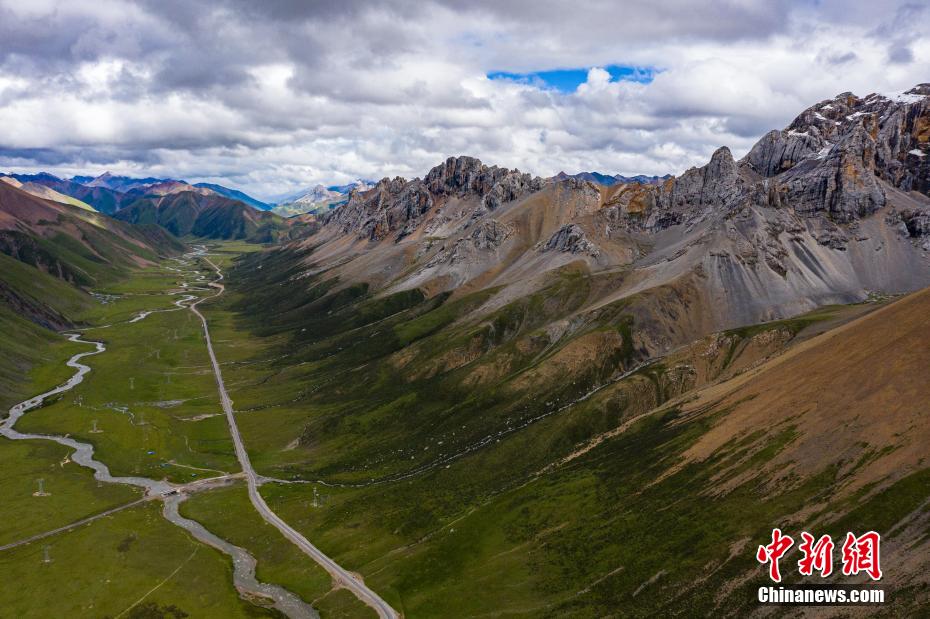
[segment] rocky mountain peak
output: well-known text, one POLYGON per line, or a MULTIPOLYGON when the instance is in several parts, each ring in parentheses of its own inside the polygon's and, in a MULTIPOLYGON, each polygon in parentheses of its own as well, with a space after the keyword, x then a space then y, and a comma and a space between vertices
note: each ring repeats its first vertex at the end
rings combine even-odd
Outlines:
POLYGON ((789 206, 796 212, 807 216, 826 215, 835 223, 849 223, 872 214, 887 204, 882 180, 901 190, 930 193, 930 85, 919 85, 901 94, 889 95, 873 94, 863 98, 847 92, 815 104, 797 116, 787 128, 769 132, 759 140, 742 160, 735 162, 728 148, 718 148, 705 166, 690 169, 654 191, 618 194, 615 200, 619 212, 636 212, 638 216, 625 224, 656 230, 679 224, 688 224, 705 218, 716 212, 729 212, 752 203, 779 207, 789 206))
POLYGON ((468 156, 461 156, 447 158, 443 163, 432 168, 423 181, 432 193, 439 195, 445 194, 452 195, 477 194, 482 195, 488 192, 492 185, 509 173, 507 169, 486 166, 479 159, 468 156))
POLYGON ((885 194, 876 179, 881 179, 904 191, 916 191, 930 195, 930 169, 926 155, 930 148, 930 85, 922 84, 902 93, 887 95, 874 93, 862 98, 846 92, 819 103, 802 112, 785 130, 769 132, 757 143, 740 163, 764 177, 776 179, 781 195, 780 201, 793 205, 796 210, 804 213, 827 212, 840 221, 850 221, 874 212, 885 204, 885 194))
POLYGON ((98 176, 92 181, 87 185, 92 187, 97 186, 106 186, 110 179, 114 178, 112 174, 108 170, 102 174, 98 176))
POLYGON ((382 179, 369 192, 352 191, 347 204, 333 213, 327 221, 340 224, 344 233, 355 231, 359 237, 377 241, 393 235, 396 241, 408 236, 431 218, 434 226, 442 226, 450 221, 448 214, 437 211, 433 216, 428 214, 451 199, 472 200, 470 210, 466 211, 462 226, 505 204, 542 187, 544 181, 518 171, 484 164, 477 158, 466 156, 448 157, 444 162, 432 168, 422 180, 418 178, 410 181, 400 177, 382 179))
POLYGON ((719 166, 735 166, 735 161, 728 146, 722 146, 715 150, 711 157, 711 164, 719 166))
POLYGON ((705 180, 705 185, 708 181, 715 182, 727 182, 735 180, 738 174, 737 164, 729 148, 724 146, 717 149, 713 154, 704 174, 705 180))

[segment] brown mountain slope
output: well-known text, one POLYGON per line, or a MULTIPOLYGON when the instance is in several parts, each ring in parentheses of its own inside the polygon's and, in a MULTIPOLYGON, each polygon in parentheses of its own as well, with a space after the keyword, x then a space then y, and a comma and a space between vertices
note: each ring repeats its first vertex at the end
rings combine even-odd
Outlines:
POLYGON ((136 227, 78 207, 42 199, 6 183, 0 183, 0 252, 62 279, 85 287, 117 275, 124 268, 149 264, 163 254, 180 251, 182 246, 162 230, 148 226, 136 227))
POLYGON ((0 183, 0 229, 14 229, 35 224, 42 220, 53 221, 64 209, 59 205, 36 197, 7 183, 0 183))
POLYGON ((23 183, 16 179, 11 177, 0 177, 0 181, 4 182, 16 188, 20 189, 37 197, 59 203, 72 205, 90 211, 95 211, 96 209, 76 198, 63 194, 45 185, 33 182, 23 183))
MULTIPOLYGON (((799 489, 816 479, 833 479, 829 492, 813 495, 800 511, 782 514, 779 524, 792 530, 874 528, 883 536, 884 585, 891 591, 919 590, 930 585, 930 510, 930 464, 927 447, 930 442, 930 383, 927 379, 930 351, 926 341, 927 319, 930 314, 930 289, 926 289, 790 348, 787 352, 731 379, 703 389, 681 401, 681 424, 700 424, 712 419, 711 426, 683 455, 683 460, 663 474, 663 479, 689 466, 711 466, 717 454, 758 434, 792 437, 771 459, 759 458, 760 464, 732 476, 723 470, 717 477, 719 484, 704 491, 719 496, 736 490, 743 483, 759 484, 774 494, 799 489)), ((745 458, 763 453, 770 443, 761 441, 745 458)))
POLYGON ((925 373, 930 366, 930 349, 925 338, 930 312, 930 289, 924 289, 861 318, 795 346, 786 353, 735 378, 701 391, 698 398, 684 405, 685 412, 714 411, 733 407, 721 421, 688 451, 688 460, 701 460, 710 456, 725 442, 742 433, 761 427, 774 428, 784 424, 796 424, 801 432, 798 439, 769 464, 779 477, 814 474, 835 463, 850 465, 864 451, 887 451, 861 468, 846 490, 851 492, 871 484, 886 484, 927 466, 927 446, 930 442, 930 384, 925 373))

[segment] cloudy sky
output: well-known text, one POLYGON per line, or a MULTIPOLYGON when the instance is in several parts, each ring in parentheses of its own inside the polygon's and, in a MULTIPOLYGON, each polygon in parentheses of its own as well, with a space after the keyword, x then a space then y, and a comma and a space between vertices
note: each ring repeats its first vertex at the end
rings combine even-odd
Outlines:
POLYGON ((930 79, 930 3, 833 0, 723 0, 709 3, 681 0, 573 1, 537 0, 331 1, 29 0, 0 0, 0 171, 48 170, 63 176, 112 172, 220 182, 268 198, 309 185, 397 175, 420 176, 447 155, 471 154, 485 161, 542 175, 589 170, 628 174, 674 174, 705 161, 716 147, 727 144, 740 157, 766 130, 782 127, 806 106, 848 90, 858 94, 899 91, 930 79))

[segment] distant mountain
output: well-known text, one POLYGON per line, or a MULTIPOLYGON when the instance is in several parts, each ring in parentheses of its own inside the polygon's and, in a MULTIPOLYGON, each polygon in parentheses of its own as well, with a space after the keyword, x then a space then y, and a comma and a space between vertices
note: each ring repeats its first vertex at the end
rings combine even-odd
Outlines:
POLYGON ((84 202, 102 213, 111 214, 115 212, 130 200, 125 193, 101 186, 91 187, 77 182, 73 179, 69 180, 63 179, 47 173, 37 174, 14 174, 8 175, 23 183, 33 183, 48 187, 60 193, 84 202))
POLYGON ((77 286, 93 286, 116 277, 123 267, 138 266, 166 254, 180 251, 184 248, 161 229, 148 227, 137 228, 87 209, 43 199, 7 183, 0 183, 0 252, 77 286))
POLYGON ((321 184, 294 194, 277 205, 273 210, 277 214, 286 217, 307 213, 324 213, 337 207, 347 202, 350 194, 353 190, 366 191, 374 187, 374 182, 359 179, 345 185, 325 186, 321 184))
POLYGON ((372 188, 376 183, 370 180, 358 179, 350 183, 343 185, 335 185, 326 187, 331 191, 334 191, 340 194, 347 195, 353 190, 366 191, 372 188))
POLYGON ((189 192, 204 196, 217 194, 209 189, 192 185, 184 181, 172 180, 164 180, 156 183, 141 185, 126 192, 128 194, 134 196, 161 196, 185 192, 189 192))
POLYGON ((266 211, 271 210, 274 206, 256 199, 249 195, 241 191, 229 188, 221 185, 209 183, 196 183, 194 187, 205 188, 211 190, 215 193, 223 196, 243 202, 259 210, 266 211))
POLYGON ((658 184, 673 178, 671 174, 666 174, 662 176, 652 175, 654 176, 641 175, 637 175, 630 177, 626 177, 618 174, 614 176, 618 184, 619 183, 655 184, 658 184))
POLYGON ((122 192, 127 192, 133 189, 141 188, 159 183, 168 181, 172 179, 163 179, 151 177, 143 178, 136 178, 124 176, 118 176, 112 175, 109 171, 84 184, 89 187, 102 187, 122 192))
POLYGON ((13 177, 3 176, 0 180, 38 197, 65 204, 69 204, 90 211, 97 211, 92 206, 73 197, 61 193, 49 187, 33 182, 23 183, 13 177))
POLYGON ((631 177, 627 177, 619 174, 615 175, 609 175, 597 172, 583 172, 571 175, 563 171, 552 178, 555 180, 564 180, 570 178, 587 181, 606 186, 611 186, 617 184, 627 184, 631 183, 644 184, 657 184, 673 177, 668 174, 661 176, 636 175, 631 177))
POLYGON ((203 194, 193 191, 182 191, 163 195, 149 195, 139 198, 113 215, 118 219, 136 224, 157 224, 177 236, 194 236, 219 239, 238 239, 253 242, 270 242, 279 238, 287 227, 281 218, 270 212, 257 210, 243 202, 213 193, 203 194))
POLYGON ((304 194, 293 200, 292 203, 297 204, 315 204, 343 194, 339 192, 328 188, 322 185, 317 185, 304 194))
MULTIPOLYGON (((27 185, 27 191, 32 185, 41 185, 73 199, 76 205, 84 203, 103 213, 113 214, 142 197, 157 195, 158 196, 184 192, 191 192, 202 196, 215 195, 237 200, 259 210, 269 211, 272 206, 255 199, 242 192, 219 185, 206 183, 190 184, 182 180, 157 178, 153 177, 139 178, 115 176, 107 172, 97 177, 85 176, 75 176, 70 179, 63 179, 45 172, 37 174, 10 174, 9 177, 27 185)), ((51 199, 57 199, 51 194, 46 194, 51 199)), ((33 188, 32 193, 42 192, 33 188)))

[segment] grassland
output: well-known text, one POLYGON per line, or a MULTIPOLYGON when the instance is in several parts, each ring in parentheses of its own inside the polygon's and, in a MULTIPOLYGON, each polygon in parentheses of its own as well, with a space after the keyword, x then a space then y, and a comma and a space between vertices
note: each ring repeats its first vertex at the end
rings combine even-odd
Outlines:
MULTIPOLYGON (((330 576, 257 514, 249 501, 244 484, 194 494, 181 505, 181 514, 202 523, 213 532, 239 546, 248 549, 258 561, 257 576, 260 581, 278 584, 299 595, 314 606, 324 618, 375 618, 375 613, 346 590, 333 589, 330 576)), ((309 503, 304 508, 313 509, 309 503)))
MULTIPOLYGON (((179 274, 167 268, 173 263, 138 271, 128 278, 113 278, 96 292, 107 296, 96 299, 12 260, 12 267, 4 273, 4 282, 30 292, 35 303, 68 314, 68 320, 88 329, 85 337, 106 341, 107 353, 85 359, 94 368, 80 386, 21 419, 17 427, 71 436, 95 444, 98 456, 117 474, 133 472, 184 481, 217 473, 196 467, 237 467, 224 421, 219 417, 190 422, 186 419, 217 412, 219 408, 199 328, 184 311, 156 313, 136 323, 125 324, 142 310, 171 309, 178 296, 165 293, 179 282, 179 274), (35 286, 16 280, 26 276, 35 278, 35 286), (94 419, 101 433, 90 433, 94 419)), ((275 616, 271 612, 241 600, 232 582, 228 558, 196 541, 162 518, 158 501, 125 510, 39 541, 0 552, 0 568, 6 576, 0 585, 0 614, 19 617, 174 617, 177 611, 198 617, 246 617, 275 616), (46 545, 53 561, 43 561, 46 545)), ((89 472, 68 460, 69 450, 46 441, 15 442, 0 440, 0 545, 55 529, 138 499, 141 493, 126 486, 97 483, 89 472), (39 478, 43 479, 48 496, 32 496, 39 478)), ((59 384, 74 372, 63 364, 69 356, 89 346, 71 343, 2 307, 0 319, 4 326, 5 352, 0 368, 13 368, 2 376, 11 388, 3 390, 6 405, 59 384)))
MULTIPOLYGON (((741 615, 756 608, 754 588, 763 578, 751 551, 778 523, 804 525, 804 509, 819 506, 811 519, 826 528, 880 526, 898 534, 929 497, 925 469, 851 495, 846 490, 869 461, 804 470, 783 478, 772 473, 800 442, 806 428, 792 416, 728 434, 705 459, 691 454, 758 393, 724 405, 715 400, 696 409, 689 398, 723 380, 747 381, 756 363, 857 309, 828 308, 800 318, 731 330, 678 356, 648 361, 638 344, 641 327, 625 301, 588 312, 591 278, 570 267, 554 274, 543 290, 475 317, 495 291, 429 298, 415 290, 379 298, 362 285, 346 286, 325 273, 300 278, 302 266, 281 252, 253 256, 255 245, 216 243, 210 257, 227 272, 228 295, 202 304, 252 462, 263 475, 307 483, 266 483, 261 490, 272 509, 345 567, 357 573, 406 617, 538 616, 610 616, 741 615), (573 326, 554 337, 550 326, 562 321, 573 326)), ((22 419, 21 429, 65 433, 93 443, 113 471, 182 480, 238 469, 216 397, 198 327, 184 311, 153 314, 142 321, 87 332, 107 342, 108 352, 88 360, 94 371, 77 390, 22 419), (93 418, 104 433, 88 433, 93 418)), ((253 513, 241 484, 191 495, 181 511, 258 557, 258 578, 290 588, 330 617, 368 617, 369 611, 345 591, 332 591, 328 576, 253 513)), ((113 282, 106 289, 118 299, 80 314, 90 324, 124 320, 143 308, 168 307, 174 298, 163 293, 179 279, 171 270, 153 269, 129 282, 113 282)), ((205 561, 203 577, 186 591, 163 586, 154 601, 197 611, 223 562, 204 547, 189 561, 205 561)), ((123 500, 75 477, 68 468, 52 481, 80 507, 73 519, 123 500)), ((106 519, 118 523, 108 547, 128 527, 171 527, 143 507, 106 519)), ((194 552, 181 531, 173 529, 170 560, 157 557, 159 576, 194 552)), ((215 592, 229 616, 251 611, 230 594, 227 572, 215 592)), ((926 588, 912 587, 888 613, 907 613, 926 598, 926 588)), ((32 505, 25 481, 8 481, 21 502, 10 507, 10 518, 32 505)), ((21 569, 36 557, 20 553, 0 568, 21 569)), ((45 463, 27 469, 31 478, 61 455, 49 448, 45 463)), ((145 567, 127 567, 140 580, 145 567)))
MULTIPOLYGON (((67 434, 94 445, 97 453, 114 474, 130 474, 181 481, 202 475, 238 470, 225 420, 219 413, 219 404, 199 325, 187 311, 171 311, 153 314, 135 323, 117 323, 108 328, 88 331, 87 338, 98 338, 107 345, 107 353, 86 360, 93 369, 84 382, 56 401, 26 415, 17 427, 28 432, 67 434), (98 433, 92 433, 92 421, 97 420, 98 433)), ((125 314, 116 301, 105 318, 125 314)))
POLYGON ((173 605, 191 617, 271 617, 271 613, 241 600, 234 589, 228 559, 217 551, 193 541, 185 532, 164 520, 156 502, 115 514, 49 540, 0 553, 0 570, 5 576, 0 582, 0 603, 6 616, 26 618, 69 617, 171 617, 165 610, 173 605), (160 614, 134 614, 130 608, 138 603, 142 611, 146 604, 156 604, 160 614), (48 545, 51 562, 44 563, 44 549, 48 545))
MULTIPOLYGON (((495 292, 429 299, 414 293, 377 297, 362 286, 344 286, 324 273, 302 278, 296 257, 276 252, 237 260, 229 278, 229 297, 204 305, 254 465, 266 475, 312 483, 265 485, 261 490, 273 509, 344 566, 361 573, 373 588, 409 617, 486 616, 606 616, 622 608, 626 617, 672 614, 740 614, 756 607, 752 587, 761 582, 750 547, 776 524, 816 502, 843 512, 850 507, 839 498, 854 473, 832 467, 788 480, 773 480, 768 469, 800 436, 791 424, 734 436, 707 461, 689 464, 685 455, 727 415, 729 409, 688 416, 666 403, 709 382, 737 374, 825 323, 834 326, 868 308, 826 308, 802 317, 733 330, 692 354, 713 369, 695 373, 692 359, 683 357, 645 365, 636 341, 640 327, 623 301, 590 313, 584 310, 591 280, 571 268, 555 274, 544 289, 475 320, 472 313, 495 292), (571 318, 574 330, 553 342, 546 325, 571 318), (311 509, 314 487, 321 505, 311 509)), ((913 493, 914 482, 898 491, 904 509, 926 494, 913 493)))
POLYGON ((69 450, 57 444, 44 441, 13 442, 3 438, 0 442, 0 493, 4 500, 0 503, 0 546, 62 526, 139 498, 141 493, 128 487, 97 483, 86 470, 68 460, 69 450), (34 496, 38 479, 42 479, 48 496, 34 496))

